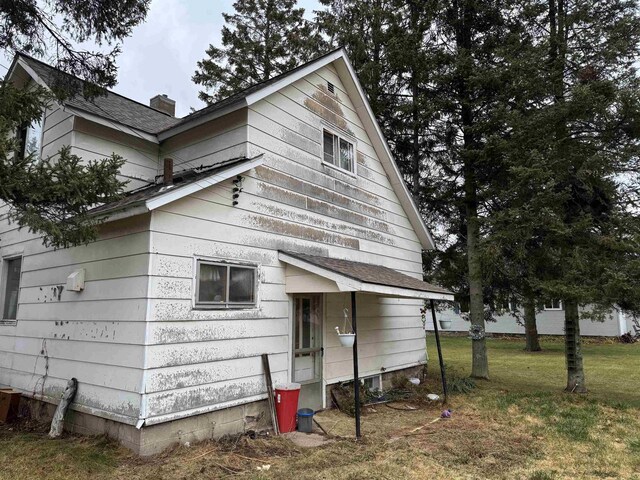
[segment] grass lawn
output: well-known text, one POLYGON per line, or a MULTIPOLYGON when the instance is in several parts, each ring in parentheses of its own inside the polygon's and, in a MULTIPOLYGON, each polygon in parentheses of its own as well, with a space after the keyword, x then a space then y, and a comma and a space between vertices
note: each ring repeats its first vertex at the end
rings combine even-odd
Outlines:
MULTIPOLYGON (((367 409, 362 420, 364 439, 360 442, 353 442, 353 419, 333 410, 318 415, 336 441, 322 447, 302 450, 283 438, 251 439, 244 437, 224 442, 206 442, 189 447, 178 447, 155 457, 139 459, 107 439, 69 436, 51 442, 41 430, 0 427, 0 478, 92 479, 225 478, 277 478, 396 479, 400 478, 479 479, 486 478, 543 480, 547 479, 618 478, 640 479, 640 344, 587 343, 584 348, 588 395, 578 396, 562 393, 565 377, 561 340, 543 339, 544 352, 529 354, 522 351, 523 339, 489 339, 491 382, 479 382, 473 392, 451 396, 452 419, 438 421, 441 405, 417 403, 417 410, 399 410, 380 405, 367 409), (257 470, 264 465, 270 465, 269 470, 257 470)), ((470 367, 470 341, 461 337, 443 337, 446 364, 459 376, 468 374, 470 367)), ((421 387, 421 393, 438 388, 437 354, 431 336, 428 342, 431 359, 427 382, 421 387)), ((406 403, 395 403, 396 408, 406 408, 406 403)))

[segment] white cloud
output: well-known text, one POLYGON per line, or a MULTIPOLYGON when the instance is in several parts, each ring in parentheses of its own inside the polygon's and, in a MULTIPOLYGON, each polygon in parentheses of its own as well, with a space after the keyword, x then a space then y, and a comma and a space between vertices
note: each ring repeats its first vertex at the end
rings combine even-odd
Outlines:
MULTIPOLYGON (((131 36, 125 40, 122 46, 122 54, 117 58, 118 74, 118 83, 113 90, 120 94, 145 104, 155 95, 163 93, 176 101, 176 116, 183 116, 189 113, 191 108, 201 108, 205 105, 197 98, 199 87, 190 80, 196 69, 196 63, 204 57, 206 48, 211 44, 220 45, 220 34, 224 21, 221 13, 233 11, 233 0, 153 0, 146 21, 134 29, 131 36)), ((299 6, 304 7, 308 18, 312 18, 312 10, 319 8, 317 0, 299 0, 299 6)), ((96 50, 96 45, 88 44, 81 47, 96 50)), ((5 62, 1 62, 0 66, 9 64, 10 58, 5 62)), ((0 68, 0 74, 5 74, 5 68, 0 68)))

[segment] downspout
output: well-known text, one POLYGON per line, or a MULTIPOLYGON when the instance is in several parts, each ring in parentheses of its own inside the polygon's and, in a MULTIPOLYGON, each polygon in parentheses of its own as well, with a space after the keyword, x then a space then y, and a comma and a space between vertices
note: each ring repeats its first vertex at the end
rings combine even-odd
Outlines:
POLYGON ((148 382, 148 357, 149 331, 151 304, 150 294, 151 292, 152 268, 152 246, 153 244, 152 239, 153 231, 152 227, 153 215, 151 211, 149 222, 147 255, 148 255, 147 276, 146 305, 144 323, 144 327, 145 331, 144 335, 143 354, 143 369, 141 383, 139 390, 141 396, 139 418, 135 428, 140 429, 144 426, 147 416, 147 401, 146 386, 148 382))

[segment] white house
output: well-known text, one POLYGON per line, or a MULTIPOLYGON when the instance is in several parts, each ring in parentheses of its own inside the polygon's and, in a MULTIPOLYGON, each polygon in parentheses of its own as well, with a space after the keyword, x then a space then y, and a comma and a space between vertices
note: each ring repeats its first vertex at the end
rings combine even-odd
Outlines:
MULTIPOLYGON (((118 153, 128 160, 120 174, 130 180, 130 192, 121 202, 96 208, 94 214, 107 216, 97 241, 86 246, 57 250, 43 247, 41 239, 6 222, 7 206, 1 208, 0 239, 1 274, 0 385, 20 390, 25 397, 56 405, 68 378, 76 377, 80 386, 66 426, 77 432, 109 434, 143 455, 157 452, 177 441, 195 441, 269 424, 261 354, 268 353, 275 383, 297 381, 303 384, 300 406, 326 408, 329 386, 352 377, 352 351, 341 346, 334 330, 351 311, 350 292, 357 292, 360 375, 376 383, 396 372, 423 366, 427 359, 420 310, 424 299, 452 300, 450 292, 422 281, 422 250, 433 248, 432 239, 407 190, 344 51, 339 50, 180 119, 173 117, 175 103, 163 95, 152 98, 150 107, 111 92, 90 102, 78 96, 47 108, 42 124, 22 131, 27 147, 47 158, 66 144, 86 161, 118 153)), ((62 73, 30 57, 17 55, 6 78, 26 88, 33 82, 51 87, 62 73)))

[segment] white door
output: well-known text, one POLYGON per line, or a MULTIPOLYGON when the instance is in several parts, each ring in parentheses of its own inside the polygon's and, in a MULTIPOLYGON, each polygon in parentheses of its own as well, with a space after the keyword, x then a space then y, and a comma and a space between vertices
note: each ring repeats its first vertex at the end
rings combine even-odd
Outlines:
POLYGON ((305 294, 293 296, 293 350, 294 354, 293 365, 293 381, 301 384, 301 389, 299 403, 299 408, 310 408, 317 410, 322 409, 322 369, 323 357, 322 334, 323 325, 322 294, 305 294))

